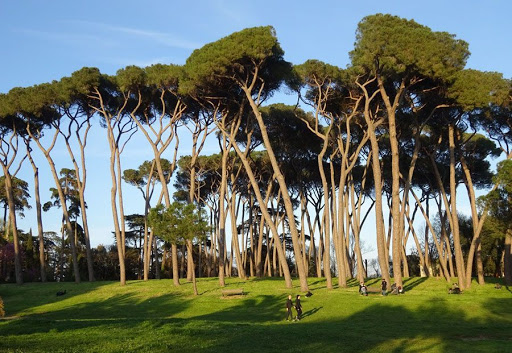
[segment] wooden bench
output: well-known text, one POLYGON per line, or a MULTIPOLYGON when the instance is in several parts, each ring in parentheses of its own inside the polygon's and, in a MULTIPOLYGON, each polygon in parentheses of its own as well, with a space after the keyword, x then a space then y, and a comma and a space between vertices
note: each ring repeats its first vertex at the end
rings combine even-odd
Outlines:
POLYGON ((222 292, 221 292, 223 297, 239 295, 240 296, 244 294, 243 289, 239 288, 241 289, 232 289, 222 290, 222 292))

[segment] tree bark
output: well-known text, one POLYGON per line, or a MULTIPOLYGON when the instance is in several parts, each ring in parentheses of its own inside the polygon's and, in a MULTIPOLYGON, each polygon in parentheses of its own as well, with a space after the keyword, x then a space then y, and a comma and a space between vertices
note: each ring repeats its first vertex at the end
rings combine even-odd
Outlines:
POLYGON ((505 284, 508 286, 512 286, 512 229, 508 229, 506 235, 505 239, 504 254, 504 272, 505 284))
POLYGON ((74 275, 76 283, 80 283, 80 276, 77 258, 74 235, 69 216, 65 196, 62 189, 59 178, 57 174, 54 162, 50 154, 51 151, 54 147, 59 133, 60 132, 56 131, 53 137, 51 144, 49 148, 44 148, 39 138, 36 138, 33 133, 31 125, 27 125, 26 130, 30 137, 34 140, 45 157, 49 165, 51 173, 55 182, 55 186, 59 196, 59 199, 62 209, 68 236, 70 237, 70 244, 72 252, 73 270, 74 275))
POLYGON ((365 101, 364 115, 367 125, 367 129, 371 146, 372 162, 372 166, 375 189, 375 209, 377 245, 379 263, 381 270, 381 274, 387 283, 391 283, 389 274, 388 261, 386 254, 386 247, 384 223, 383 212, 383 206, 382 197, 383 193, 382 184, 382 175, 380 163, 380 159, 378 142, 375 133, 375 124, 371 119, 369 107, 370 99, 365 88, 361 84, 360 86, 364 92, 366 98, 365 101))
POLYGON ((464 290, 467 286, 464 267, 464 261, 461 247, 458 217, 457 211, 456 188, 457 187, 456 180, 455 163, 456 165, 455 156, 455 128, 452 123, 449 126, 449 142, 450 164, 450 211, 448 216, 452 219, 451 226, 453 239, 458 281, 460 289, 464 290))
MULTIPOLYGON (((293 207, 288 191, 283 174, 282 174, 272 148, 261 113, 251 95, 252 88, 242 87, 250 104, 259 126, 263 140, 266 149, 274 172, 280 188, 287 216, 293 245, 295 261, 297 266, 301 290, 307 292, 309 289, 307 281, 307 275, 300 251, 299 237, 299 233, 296 225, 293 207)), ((279 260, 286 261, 286 257, 284 256, 279 260)))
POLYGON ((232 189, 231 195, 230 206, 230 215, 232 239, 232 253, 233 251, 237 267, 238 276, 241 280, 246 278, 244 266, 240 252, 240 247, 236 222, 237 217, 237 213, 235 209, 236 207, 236 190, 232 189))
POLYGON ((402 247, 401 230, 401 226, 403 223, 400 219, 401 214, 400 209, 400 177, 399 154, 399 150, 396 126, 396 118, 395 113, 401 96, 404 90, 404 83, 402 82, 400 87, 397 92, 393 104, 390 101, 383 84, 382 80, 378 75, 379 90, 386 106, 389 129, 389 137, 391 152, 392 191, 391 215, 393 220, 392 225, 392 251, 393 271, 394 281, 397 286, 403 286, 402 279, 401 258, 402 260, 401 251, 402 247))
POLYGON ((31 153, 31 149, 28 140, 26 140, 27 148, 27 155, 28 157, 34 172, 34 192, 36 204, 36 216, 38 229, 39 251, 39 256, 40 270, 41 280, 43 283, 47 281, 46 270, 45 252, 44 239, 43 224, 42 219, 42 210, 40 196, 39 181, 39 177, 38 168, 33 159, 31 153))
POLYGON ((11 175, 3 162, 2 166, 4 173, 5 181, 5 185, 7 200, 9 211, 9 218, 12 231, 13 235, 14 251, 15 259, 15 271, 16 283, 19 285, 23 284, 23 278, 20 247, 15 211, 14 197, 12 191, 12 180, 11 175))
POLYGON ((85 240, 86 256, 89 282, 95 281, 91 248, 90 243, 90 235, 89 231, 85 199, 86 175, 85 150, 88 133, 91 126, 89 121, 89 117, 87 117, 87 125, 83 137, 83 142, 80 133, 80 129, 82 126, 76 121, 76 117, 72 115, 68 112, 68 116, 71 120, 69 123, 68 132, 67 134, 61 130, 59 124, 54 124, 54 127, 60 132, 64 139, 69 155, 74 167, 79 194, 80 208, 85 240), (75 132, 80 149, 80 155, 82 171, 82 178, 80 175, 80 169, 76 161, 73 151, 69 142, 71 135, 71 128, 73 123, 76 123, 77 127, 75 132))
MULTIPOLYGON (((291 277, 288 266, 286 262, 286 256, 283 252, 277 229, 275 224, 272 220, 272 218, 265 207, 261 207, 261 211, 265 220, 266 224, 270 227, 272 233, 272 237, 275 241, 275 245, 277 249, 278 255, 283 267, 283 274, 285 279, 285 283, 287 288, 292 288, 292 282, 291 277)), ((265 205, 263 198, 260 191, 259 186, 254 175, 246 157, 244 154, 236 144, 232 144, 235 150, 240 158, 243 165, 246 171, 257 200, 260 205, 265 205)), ((267 247, 267 255, 269 250, 267 247)))

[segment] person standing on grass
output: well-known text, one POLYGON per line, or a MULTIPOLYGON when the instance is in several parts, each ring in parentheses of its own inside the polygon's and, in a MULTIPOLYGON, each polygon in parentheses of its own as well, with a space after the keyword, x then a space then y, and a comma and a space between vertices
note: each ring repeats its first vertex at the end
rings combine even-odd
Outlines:
POLYGON ((300 300, 300 295, 297 295, 296 297, 295 308, 297 312, 296 320, 301 320, 302 310, 302 308, 300 300))
POLYGON ((292 296, 290 295, 289 294, 286 304, 287 315, 286 320, 289 321, 291 319, 293 319, 292 308, 293 304, 292 303, 292 296))
POLYGON ((361 281, 359 286, 359 290, 360 294, 366 296, 368 295, 367 290, 367 288, 363 281, 361 281))
POLYGON ((387 293, 387 283, 385 279, 383 279, 381 285, 382 292, 382 296, 385 296, 387 293))

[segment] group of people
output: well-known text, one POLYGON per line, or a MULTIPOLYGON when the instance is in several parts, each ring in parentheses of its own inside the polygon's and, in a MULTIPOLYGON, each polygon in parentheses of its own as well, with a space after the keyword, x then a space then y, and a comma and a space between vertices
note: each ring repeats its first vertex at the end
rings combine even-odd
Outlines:
POLYGON ((294 320, 292 321, 297 321, 301 320, 302 312, 302 307, 300 299, 300 295, 296 295, 295 305, 293 305, 292 299, 292 295, 289 295, 286 304, 287 315, 286 319, 287 321, 294 320), (292 308, 292 307, 296 309, 297 314, 296 314, 295 318, 293 317, 292 308))
MULTIPOLYGON (((301 296, 296 294, 295 305, 292 300, 292 295, 288 295, 288 298, 286 302, 286 309, 287 313, 286 320, 289 321, 297 321, 301 320, 302 314, 302 307, 300 297, 301 296), (296 309, 296 317, 293 316, 292 308, 296 309)), ((394 283, 391 287, 391 294, 404 294, 403 286, 397 286, 394 283)), ((359 292, 361 295, 368 296, 368 288, 362 280, 359 285, 359 292)), ((382 296, 387 295, 387 282, 383 279, 381 283, 381 290, 382 296)), ((306 296, 312 295, 309 291, 306 296)))
MULTIPOLYGON (((396 294, 396 295, 400 294, 404 294, 404 290, 403 290, 402 286, 396 286, 396 284, 392 284, 391 289, 391 294, 396 294)), ((359 285, 359 292, 361 295, 368 296, 368 289, 364 282, 362 280, 359 285)), ((383 279, 381 283, 381 292, 382 296, 388 295, 387 294, 387 283, 385 279, 383 279)))

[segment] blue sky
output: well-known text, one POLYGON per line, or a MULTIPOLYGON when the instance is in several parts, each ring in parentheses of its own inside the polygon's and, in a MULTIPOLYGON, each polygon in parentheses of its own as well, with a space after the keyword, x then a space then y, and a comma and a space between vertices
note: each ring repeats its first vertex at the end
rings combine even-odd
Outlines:
MULTIPOLYGON (((478 70, 502 72, 506 78, 512 78, 510 35, 512 31, 512 23, 509 19, 512 8, 511 2, 505 0, 483 1, 466 0, 438 1, 320 1, 221 1, 136 1, 128 0, 54 1, 0 0, 0 40, 2 51, 0 58, 0 93, 4 93, 17 86, 28 86, 61 78, 84 66, 98 67, 104 73, 113 74, 119 69, 129 65, 147 66, 156 63, 169 63, 182 64, 194 49, 243 28, 262 25, 271 25, 275 27, 277 35, 289 61, 299 64, 308 59, 319 59, 341 67, 348 65, 348 54, 353 46, 357 24, 364 16, 379 13, 387 13, 414 20, 437 31, 447 31, 468 42, 472 54, 467 66, 478 70)), ((112 242, 110 231, 113 227, 110 212, 108 157, 105 133, 99 127, 95 127, 87 150, 90 179, 87 194, 93 245, 112 242)), ((144 140, 134 140, 128 146, 123 159, 123 168, 135 168, 146 159, 153 158, 144 140)), ((142 202, 137 190, 126 185, 127 212, 142 212, 142 202)), ((49 197, 48 189, 52 182, 44 161, 38 157, 41 168, 43 200, 47 201, 49 197)), ((45 229, 58 231, 60 218, 58 211, 45 214, 45 229)), ((55 155, 58 169, 71 166, 61 144, 55 155)), ((30 210, 20 224, 21 229, 36 228, 34 213, 30 210)), ((26 163, 18 176, 26 180, 31 180, 31 167, 26 163)), ((217 151, 213 145, 205 150, 206 155, 217 151)), ((186 154, 188 147, 185 140, 181 154, 186 154)), ((372 234, 373 225, 368 224, 365 228, 372 234)), ((368 242, 373 242, 373 235, 369 235, 368 242)))

